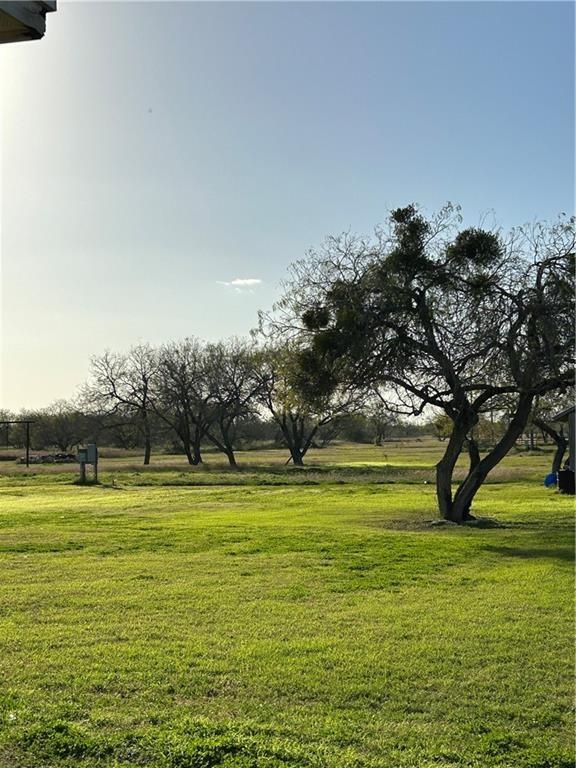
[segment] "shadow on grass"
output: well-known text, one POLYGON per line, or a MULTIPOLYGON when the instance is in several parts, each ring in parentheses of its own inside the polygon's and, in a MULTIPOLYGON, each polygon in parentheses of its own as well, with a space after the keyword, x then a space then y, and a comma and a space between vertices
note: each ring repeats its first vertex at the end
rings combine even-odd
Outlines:
POLYGON ((508 557, 515 557, 525 559, 555 559, 567 562, 574 562, 574 550, 570 547, 518 547, 496 546, 491 545, 486 547, 487 551, 502 555, 508 557))

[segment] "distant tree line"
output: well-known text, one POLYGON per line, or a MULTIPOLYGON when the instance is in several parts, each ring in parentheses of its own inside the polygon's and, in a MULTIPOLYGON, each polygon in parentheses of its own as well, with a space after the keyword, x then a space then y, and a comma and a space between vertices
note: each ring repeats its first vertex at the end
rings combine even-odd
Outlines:
MULTIPOLYGON (((270 381, 267 389, 249 386, 250 376, 244 380, 244 396, 236 389, 236 399, 230 397, 232 378, 238 383, 239 365, 234 369, 236 376, 202 380, 201 370, 196 369, 194 388, 187 379, 182 381, 179 401, 173 378, 167 378, 163 386, 171 393, 168 400, 157 400, 156 377, 162 374, 159 368, 147 384, 147 368, 154 369, 160 352, 147 345, 139 345, 123 353, 106 353, 92 359, 92 378, 75 400, 59 400, 44 408, 18 412, 0 410, 0 421, 32 420, 31 448, 36 451, 74 452, 79 445, 91 442, 119 451, 142 452, 144 464, 149 464, 154 451, 166 454, 185 454, 191 466, 202 464, 204 454, 216 451, 225 453, 231 466, 236 466, 236 451, 264 449, 287 449, 289 460, 302 467, 308 448, 325 448, 337 441, 382 446, 388 441, 410 438, 434 437, 443 443, 450 437, 451 421, 445 414, 438 413, 425 420, 398 416, 374 395, 358 399, 352 408, 330 408, 321 413, 297 408, 294 400, 282 401, 277 382, 270 381)), ((552 413, 573 400, 573 394, 539 400, 519 442, 525 450, 538 450, 540 446, 554 445, 557 449, 552 469, 559 469, 568 445, 564 426, 550 422, 552 413)), ((211 346, 189 339, 164 348, 188 357, 194 349, 193 359, 214 362, 213 346, 217 346, 220 366, 228 353, 238 364, 238 351, 243 348, 253 366, 262 365, 267 354, 237 339, 211 346)), ((481 416, 473 431, 480 450, 486 450, 497 443, 506 429, 507 413, 499 412, 481 416)), ((20 449, 25 446, 25 424, 0 425, 0 448, 20 449)), ((260 377, 265 373, 271 374, 272 368, 260 369, 260 377)), ((180 376, 184 376, 186 368, 180 365, 180 376)))
MULTIPOLYGON (((156 347, 141 343, 125 352, 107 352, 92 358, 90 378, 75 400, 60 400, 45 408, 14 413, 0 411, 0 420, 29 419, 34 422, 31 433, 32 449, 69 452, 81 444, 92 441, 110 448, 142 451, 144 464, 150 464, 153 451, 184 454, 191 465, 200 465, 207 450, 225 453, 230 466, 236 467, 236 451, 263 448, 286 448, 288 453, 287 461, 301 467, 309 448, 325 448, 335 440, 382 445, 386 440, 430 434, 432 425, 401 418, 387 410, 373 394, 352 387, 337 389, 324 398, 311 403, 295 388, 296 350, 289 347, 260 346, 254 342, 235 338, 215 343, 204 343, 194 337, 156 347)), ((0 431, 0 446, 18 448, 25 444, 24 425, 13 424, 0 431)))

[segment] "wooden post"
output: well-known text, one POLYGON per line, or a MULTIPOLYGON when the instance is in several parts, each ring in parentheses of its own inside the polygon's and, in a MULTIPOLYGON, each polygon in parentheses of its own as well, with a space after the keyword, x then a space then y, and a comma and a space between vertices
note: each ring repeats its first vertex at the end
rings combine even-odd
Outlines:
POLYGON ((30 422, 26 421, 26 464, 27 468, 29 467, 30 449, 30 422))
POLYGON ((568 436, 569 444, 569 467, 574 473, 576 470, 576 423, 575 413, 573 410, 568 416, 568 430, 569 434, 568 436))

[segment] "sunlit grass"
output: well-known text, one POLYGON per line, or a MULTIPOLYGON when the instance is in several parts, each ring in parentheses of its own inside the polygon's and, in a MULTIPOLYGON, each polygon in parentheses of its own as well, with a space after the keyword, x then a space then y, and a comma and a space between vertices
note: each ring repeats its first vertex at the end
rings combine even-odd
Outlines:
POLYGON ((0 480, 0 668, 0 766, 9 768, 119 766, 273 768, 303 766, 346 768, 427 768, 443 766, 567 768, 572 766, 573 501, 530 479, 542 475, 546 459, 510 457, 507 470, 517 472, 515 483, 495 482, 481 491, 476 512, 498 520, 502 528, 432 527, 429 521, 436 517, 433 487, 394 457, 395 477, 386 481, 386 466, 338 466, 363 461, 364 449, 330 448, 329 460, 303 472, 265 465, 262 458, 236 474, 218 465, 203 471, 184 468, 142 471, 117 460, 104 467, 102 487, 74 487, 71 475, 44 471, 6 476, 0 480))

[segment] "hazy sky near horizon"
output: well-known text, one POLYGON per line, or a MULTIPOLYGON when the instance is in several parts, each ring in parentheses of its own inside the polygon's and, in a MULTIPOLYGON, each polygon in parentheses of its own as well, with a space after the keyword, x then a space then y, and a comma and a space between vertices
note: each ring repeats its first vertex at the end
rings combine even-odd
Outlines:
POLYGON ((489 209, 503 228, 574 209, 574 5, 570 2, 292 2, 63 3, 49 16, 44 40, 1 46, 1 348, 0 407, 18 410, 73 396, 88 374, 89 356, 144 341, 156 344, 193 335, 209 340, 247 333, 256 323, 258 309, 271 307, 289 265, 328 234, 350 229, 363 234, 385 219, 387 209, 415 201, 432 211, 449 199, 462 204, 467 223, 477 224, 489 209))

